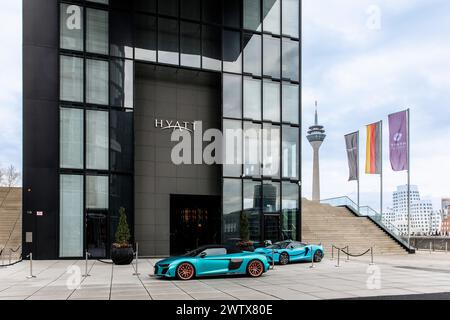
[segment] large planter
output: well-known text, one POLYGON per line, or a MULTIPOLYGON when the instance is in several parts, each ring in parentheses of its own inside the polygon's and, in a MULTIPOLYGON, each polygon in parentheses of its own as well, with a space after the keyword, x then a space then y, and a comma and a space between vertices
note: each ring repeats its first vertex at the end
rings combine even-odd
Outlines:
POLYGON ((127 265, 131 264, 134 258, 134 252, 132 247, 120 248, 112 247, 111 252, 111 258, 114 264, 117 265, 127 265))

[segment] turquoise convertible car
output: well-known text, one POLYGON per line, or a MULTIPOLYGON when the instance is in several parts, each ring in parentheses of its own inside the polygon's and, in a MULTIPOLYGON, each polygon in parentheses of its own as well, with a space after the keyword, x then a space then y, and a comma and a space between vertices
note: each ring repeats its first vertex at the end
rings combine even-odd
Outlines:
POLYGON ((290 240, 278 242, 270 246, 263 248, 257 248, 254 253, 261 253, 265 254, 271 264, 272 262, 272 256, 274 261, 274 262, 283 265, 289 264, 291 262, 297 262, 306 261, 310 262, 313 258, 315 262, 320 262, 324 256, 324 251, 323 246, 319 245, 312 245, 290 240))
POLYGON ((155 266, 154 275, 158 277, 175 278, 182 280, 189 280, 196 277, 227 275, 246 274, 251 277, 259 277, 264 273, 268 271, 270 265, 266 256, 260 253, 245 252, 230 246, 214 245, 209 246, 204 246, 189 252, 182 256, 172 257, 159 261, 155 266))

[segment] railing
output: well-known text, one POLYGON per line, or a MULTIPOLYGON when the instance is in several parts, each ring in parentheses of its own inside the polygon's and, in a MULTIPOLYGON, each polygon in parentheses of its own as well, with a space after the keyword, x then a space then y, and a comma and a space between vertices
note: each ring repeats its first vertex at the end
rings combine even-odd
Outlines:
POLYGON ((369 206, 360 206, 358 209, 358 205, 352 200, 349 197, 345 196, 344 197, 340 197, 321 200, 321 204, 328 204, 332 206, 339 207, 346 207, 352 211, 356 215, 362 217, 367 217, 381 228, 386 232, 398 242, 407 250, 410 252, 413 252, 412 247, 408 246, 408 244, 401 230, 394 225, 390 222, 382 218, 382 215, 369 206))

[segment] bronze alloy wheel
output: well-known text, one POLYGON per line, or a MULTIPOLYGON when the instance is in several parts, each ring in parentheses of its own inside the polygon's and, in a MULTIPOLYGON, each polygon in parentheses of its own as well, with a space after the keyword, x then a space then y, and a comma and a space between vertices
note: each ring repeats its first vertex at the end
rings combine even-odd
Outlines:
POLYGON ((323 258, 323 254, 322 251, 318 250, 314 253, 314 262, 321 262, 322 258, 323 258))
POLYGON ((248 265, 247 270, 248 274, 252 277, 259 277, 263 274, 264 270, 264 267, 262 262, 258 260, 252 260, 248 265))
POLYGON ((279 258, 279 262, 281 265, 285 265, 289 264, 289 255, 287 253, 283 252, 284 253, 281 253, 279 258))
POLYGON ((195 274, 195 271, 193 265, 189 263, 182 263, 177 267, 176 272, 177 278, 181 280, 189 280, 193 278, 195 274))

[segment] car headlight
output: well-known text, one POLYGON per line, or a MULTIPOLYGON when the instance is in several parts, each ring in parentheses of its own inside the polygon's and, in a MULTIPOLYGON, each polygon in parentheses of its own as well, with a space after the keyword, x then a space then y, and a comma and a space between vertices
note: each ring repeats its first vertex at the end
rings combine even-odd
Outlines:
POLYGON ((170 266, 170 264, 159 264, 158 266, 162 268, 166 268, 170 266))

